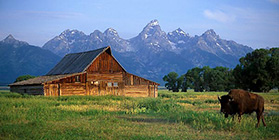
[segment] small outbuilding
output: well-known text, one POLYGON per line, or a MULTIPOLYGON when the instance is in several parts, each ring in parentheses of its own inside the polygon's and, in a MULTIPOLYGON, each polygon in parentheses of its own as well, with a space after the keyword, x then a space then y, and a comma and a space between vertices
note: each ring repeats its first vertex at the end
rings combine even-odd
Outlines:
POLYGON ((115 58, 112 54, 110 46, 103 48, 95 50, 84 52, 68 54, 52 69, 44 76, 40 76, 35 78, 10 84, 10 88, 11 92, 15 92, 35 95, 56 96, 81 95, 117 95, 137 97, 158 97, 158 83, 154 82, 138 76, 128 73, 115 58))

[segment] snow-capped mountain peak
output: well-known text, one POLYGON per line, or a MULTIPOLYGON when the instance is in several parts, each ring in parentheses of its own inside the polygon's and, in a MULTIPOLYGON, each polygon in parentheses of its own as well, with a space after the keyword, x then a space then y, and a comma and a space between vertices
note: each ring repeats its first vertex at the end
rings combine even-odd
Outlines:
POLYGON ((116 30, 112 28, 108 28, 104 33, 105 36, 110 37, 119 37, 119 36, 116 30))
POLYGON ((174 31, 179 34, 187 35, 181 28, 179 28, 174 31))
POLYGON ((155 26, 159 25, 159 21, 155 19, 156 20, 153 20, 147 25, 151 26, 155 26))
MULTIPOLYGON (((217 35, 213 29, 208 30, 201 35, 192 37, 180 28, 166 34, 161 28, 157 20, 151 20, 143 29, 138 36, 127 40, 120 38, 116 30, 112 28, 109 28, 103 32, 96 30, 89 35, 85 35, 81 32, 77 30, 66 30, 60 34, 61 39, 54 38, 45 44, 43 48, 50 50, 58 55, 63 56, 68 53, 86 51, 110 45, 117 56, 125 58, 129 56, 131 58, 131 63, 143 66, 149 66, 155 69, 157 67, 153 67, 154 61, 158 59, 157 63, 172 60, 171 62, 167 62, 166 65, 172 63, 176 63, 176 60, 182 60, 178 62, 185 63, 184 65, 201 66, 206 65, 215 66, 219 65, 232 67, 231 66, 238 62, 238 58, 243 56, 252 49, 232 41, 223 40, 217 35)), ((147 73, 138 72, 139 75, 147 73)), ((178 63, 174 65, 178 66, 178 63)))
POLYGON ((148 39, 148 40, 156 38, 158 39, 158 37, 161 38, 161 37, 166 38, 166 34, 163 30, 162 32, 160 25, 159 27, 159 22, 157 20, 153 20, 145 26, 143 30, 139 35, 140 36, 142 40, 148 39))
POLYGON ((62 33, 64 38, 59 40, 55 38, 47 42, 43 47, 61 56, 63 56, 68 53, 78 52, 92 50, 106 46, 110 46, 114 52, 114 54, 123 66, 129 71, 147 78, 162 79, 163 75, 171 71, 177 71, 184 74, 187 69, 197 66, 203 66, 207 65, 211 67, 220 66, 233 67, 238 63, 238 59, 247 53, 252 51, 252 48, 239 44, 233 41, 229 41, 222 39, 211 29, 202 34, 191 37, 180 28, 177 29, 167 34, 161 30, 158 20, 151 20, 143 29, 138 36, 126 40, 119 37, 117 31, 112 28, 109 28, 104 32, 96 30, 89 35, 81 35, 75 30, 67 30, 62 33))
POLYGON ((208 42, 217 42, 215 41, 220 40, 219 34, 218 36, 213 29, 209 29, 211 30, 207 30, 206 32, 201 35, 201 39, 202 39, 208 42))
POLYGON ((96 30, 88 36, 94 41, 104 42, 103 41, 104 36, 102 32, 98 30, 96 30))
POLYGON ((58 40, 67 40, 69 41, 79 39, 83 39, 86 35, 81 31, 79 31, 75 29, 73 30, 68 29, 64 31, 60 34, 60 35, 56 37, 58 40))
POLYGON ((218 37, 219 39, 219 37, 213 29, 211 29, 207 30, 204 34, 203 32, 202 36, 207 36, 218 37))
POLYGON ((147 24, 144 28, 143 31, 149 31, 150 30, 157 29, 161 30, 159 23, 157 20, 153 20, 147 24))
MULTIPOLYGON (((168 33, 168 38, 174 45, 175 43, 177 47, 178 45, 181 49, 181 44, 185 44, 190 38, 191 38, 189 34, 185 33, 181 28, 179 28, 173 31, 168 33)), ((184 46, 186 45, 182 45, 184 46)))
POLYGON ((173 31, 168 33, 169 36, 185 36, 190 37, 190 35, 189 34, 184 32, 181 28, 179 28, 173 31))

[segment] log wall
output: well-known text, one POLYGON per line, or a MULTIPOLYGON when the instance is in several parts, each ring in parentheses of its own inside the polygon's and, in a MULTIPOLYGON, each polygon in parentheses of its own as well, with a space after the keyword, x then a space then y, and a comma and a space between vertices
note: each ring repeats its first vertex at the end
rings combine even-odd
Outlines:
POLYGON ((11 92, 15 92, 23 94, 38 95, 44 95, 43 86, 44 85, 24 85, 20 86, 11 86, 10 89, 11 92))
POLYGON ((101 73, 103 74, 97 73, 91 74, 87 74, 87 80, 89 92, 89 95, 124 95, 123 89, 124 87, 123 78, 123 74, 120 72, 116 72, 112 74, 110 73, 101 73))
POLYGON ((85 83, 61 83, 63 84, 59 84, 60 88, 59 94, 61 95, 59 96, 77 95, 86 95, 86 88, 85 83))
POLYGON ((151 81, 135 75, 128 73, 124 73, 123 76, 124 81, 125 85, 158 85, 158 84, 151 81))
POLYGON ((158 84, 143 78, 132 74, 126 73, 124 73, 123 76, 123 80, 125 84, 125 96, 140 97, 157 97, 158 95, 158 84))
POLYGON ((157 84, 153 82, 140 77, 135 75, 124 72, 118 72, 114 71, 113 73, 96 73, 90 72, 92 73, 86 73, 70 76, 54 81, 49 82, 44 85, 44 95, 49 96, 57 96, 80 95, 91 95, 95 96, 110 95, 117 95, 135 97, 158 97, 158 88, 157 84), (76 76, 79 76, 79 82, 77 82, 76 76))
POLYGON ((56 80, 49 82, 48 83, 56 84, 61 83, 85 83, 87 80, 86 81, 87 75, 86 73, 82 73, 80 74, 76 74, 71 76, 67 76, 67 77, 56 80))
POLYGON ((97 96, 108 95, 118 95, 136 97, 157 97, 158 95, 157 85, 153 82, 140 77, 135 75, 124 72, 115 72, 113 73, 94 73, 80 74, 80 82, 76 82, 75 78, 77 75, 72 76, 60 79, 61 80, 53 81, 50 83, 45 85, 45 96, 53 96, 84 95, 93 95, 97 96))
POLYGON ((108 73, 106 74, 102 73, 104 74, 97 73, 91 74, 87 74, 87 81, 110 81, 114 82, 112 81, 122 82, 123 77, 122 73, 118 72, 120 73, 108 73))
POLYGON ((70 76, 56 80, 49 82, 44 84, 44 95, 47 96, 59 96, 78 95, 86 95, 86 73, 81 73, 83 74, 78 74, 70 76))
POLYGON ((125 96, 136 97, 149 97, 148 85, 135 85, 137 86, 133 85, 126 85, 125 88, 125 96))

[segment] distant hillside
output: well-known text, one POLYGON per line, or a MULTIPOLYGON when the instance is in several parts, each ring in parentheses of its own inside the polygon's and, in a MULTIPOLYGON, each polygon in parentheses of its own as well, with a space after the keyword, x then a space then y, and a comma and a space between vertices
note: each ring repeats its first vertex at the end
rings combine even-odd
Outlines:
POLYGON ((127 40, 120 38, 116 30, 109 28, 103 33, 97 30, 89 35, 85 35, 83 32, 76 30, 66 30, 59 35, 47 42, 42 48, 47 49, 62 57, 66 54, 70 53, 79 52, 100 48, 106 46, 111 46, 113 53, 123 66, 130 72, 143 77, 162 83, 162 77, 166 74, 172 71, 175 71, 181 74, 185 73, 188 69, 195 67, 209 66, 214 67, 219 66, 223 66, 231 68, 235 67, 239 58, 246 55, 246 53, 253 51, 252 47, 245 46, 232 41, 222 39, 211 29, 199 36, 191 36, 179 28, 172 32, 166 33, 162 31, 158 21, 157 20, 153 20, 144 27, 142 32, 136 37, 127 40))
POLYGON ((17 77, 21 75, 25 75, 28 74, 37 76, 46 74, 46 73, 62 58, 57 55, 53 53, 50 51, 43 49, 42 48, 30 45, 28 43, 20 41, 14 39, 12 35, 7 36, 3 41, 0 41, 0 85, 5 85, 14 82, 17 77))

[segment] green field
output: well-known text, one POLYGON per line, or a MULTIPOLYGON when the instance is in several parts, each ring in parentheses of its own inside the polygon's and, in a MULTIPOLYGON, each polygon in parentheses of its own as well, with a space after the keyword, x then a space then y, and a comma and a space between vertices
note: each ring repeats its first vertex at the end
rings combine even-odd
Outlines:
POLYGON ((220 105, 217 99, 217 95, 223 95, 228 93, 222 92, 213 92, 197 93, 193 92, 181 93, 174 93, 164 90, 159 90, 159 98, 134 98, 118 96, 79 96, 57 97, 50 97, 22 95, 5 91, 0 92, 0 139, 98 139, 180 139, 275 139, 279 139, 279 93, 258 93, 265 98, 265 119, 268 127, 263 127, 262 122, 259 128, 255 128, 256 122, 256 116, 254 112, 252 115, 244 115, 241 122, 239 124, 236 117, 235 121, 230 117, 226 119, 223 115, 219 113, 220 105))

